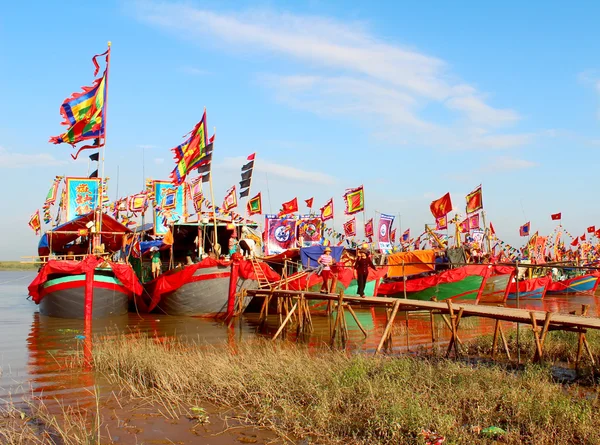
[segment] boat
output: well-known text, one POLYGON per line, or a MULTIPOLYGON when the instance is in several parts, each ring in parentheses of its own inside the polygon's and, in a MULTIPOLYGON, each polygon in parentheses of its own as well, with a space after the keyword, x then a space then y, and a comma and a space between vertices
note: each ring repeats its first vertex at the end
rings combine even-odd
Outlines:
MULTIPOLYGON (((552 278, 548 276, 519 280, 518 284, 519 294, 519 299, 543 299, 545 296, 549 287, 552 282, 552 278)), ((508 300, 517 300, 517 282, 511 282, 509 287, 508 300)))
POLYGON ((91 293, 92 299, 91 314, 94 319, 126 314, 130 302, 141 295, 143 289, 135 273, 129 264, 111 260, 111 255, 120 251, 124 237, 132 231, 105 213, 97 217, 93 211, 74 219, 47 232, 42 236, 38 248, 38 253, 41 266, 37 275, 28 288, 29 294, 34 302, 39 305, 40 314, 54 317, 83 319, 86 311, 86 289, 91 293), (104 246, 104 253, 85 253, 91 250, 91 238, 90 227, 94 227, 96 220, 100 222, 102 229, 96 235, 99 243, 104 246))
MULTIPOLYGON (((144 284, 144 297, 139 300, 138 309, 143 312, 155 312, 178 316, 217 317, 231 312, 232 308, 244 310, 249 301, 237 302, 236 297, 242 289, 254 289, 259 287, 261 283, 278 281, 280 277, 266 263, 244 258, 239 254, 229 252, 228 240, 234 232, 241 232, 242 227, 222 220, 217 226, 217 237, 222 245, 221 252, 222 256, 218 259, 201 253, 205 257, 196 262, 192 259, 195 248, 205 235, 212 239, 210 231, 214 227, 205 222, 173 224, 173 244, 165 244, 164 241, 141 242, 142 255, 149 251, 148 246, 169 253, 170 263, 178 265, 162 273, 156 278, 144 284), (204 235, 197 238, 191 237, 189 233, 200 233, 204 235)), ((200 253, 205 250, 200 246, 200 253)))
POLYGON ((434 299, 438 301, 448 300, 471 301, 478 303, 502 303, 506 300, 508 288, 514 269, 510 267, 485 264, 473 264, 443 271, 426 276, 397 281, 388 281, 381 284, 378 290, 378 296, 403 298, 406 294, 406 298, 427 301, 434 299))
POLYGON ((549 286, 547 292, 548 295, 563 294, 583 294, 594 295, 595 292, 599 284, 600 272, 596 270, 596 272, 556 281, 552 282, 549 286))

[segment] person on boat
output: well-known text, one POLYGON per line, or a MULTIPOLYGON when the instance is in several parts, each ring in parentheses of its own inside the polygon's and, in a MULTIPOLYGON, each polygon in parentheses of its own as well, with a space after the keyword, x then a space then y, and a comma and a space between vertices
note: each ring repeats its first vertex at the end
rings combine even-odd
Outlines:
POLYGON ((331 251, 331 247, 325 247, 324 252, 318 259, 317 261, 319 265, 323 266, 320 274, 323 282, 320 292, 323 293, 330 293, 330 287, 329 289, 331 274, 331 266, 333 265, 334 261, 333 257, 330 255, 331 251))
POLYGON ((357 292, 360 297, 364 297, 365 285, 366 285, 369 269, 370 268, 376 271, 376 268, 373 263, 370 257, 367 253, 361 250, 358 250, 354 266, 357 276, 357 283, 358 287, 357 292))
POLYGON ((155 279, 160 275, 162 263, 161 264, 160 251, 156 248, 152 248, 156 250, 154 250, 151 257, 151 268, 153 279, 155 279))

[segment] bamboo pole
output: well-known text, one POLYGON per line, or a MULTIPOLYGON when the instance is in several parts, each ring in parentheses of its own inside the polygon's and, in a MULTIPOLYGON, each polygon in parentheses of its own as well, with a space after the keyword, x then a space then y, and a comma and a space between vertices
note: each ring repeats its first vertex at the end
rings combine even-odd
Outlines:
POLYGON ((399 301, 394 304, 393 308, 392 313, 389 320, 388 321, 381 338, 378 346, 376 350, 375 355, 377 355, 381 350, 385 341, 387 338, 392 327, 394 320, 399 308, 400 304, 400 302, 399 301))
POLYGON ((283 323, 279 328, 272 340, 273 341, 278 337, 283 330, 286 325, 289 321, 292 315, 295 311, 298 305, 298 302, 296 302, 289 313, 287 315, 283 323))
POLYGON ((331 336, 330 345, 333 346, 337 331, 340 320, 341 307, 342 307, 344 295, 342 290, 339 294, 337 310, 336 318, 331 336))
POLYGON ((368 335, 366 331, 358 319, 354 311, 350 305, 347 305, 347 308, 357 324, 359 328, 362 332, 365 337, 369 336, 368 335))

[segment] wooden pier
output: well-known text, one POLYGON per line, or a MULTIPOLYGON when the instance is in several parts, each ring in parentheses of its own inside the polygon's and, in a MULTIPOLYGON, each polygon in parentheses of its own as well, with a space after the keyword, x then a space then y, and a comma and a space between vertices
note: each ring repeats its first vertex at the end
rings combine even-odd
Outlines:
POLYGON ((271 301, 277 301, 280 325, 272 340, 277 338, 294 318, 298 333, 312 331, 312 324, 309 301, 327 301, 327 314, 330 318, 334 310, 338 312, 329 333, 332 347, 338 336, 344 345, 348 337, 344 311, 348 310, 365 336, 368 334, 358 320, 352 307, 385 307, 387 316, 387 322, 375 353, 391 348, 392 328, 397 312, 427 311, 431 316, 433 338, 433 315, 440 315, 452 334, 446 353, 447 357, 453 349, 456 356, 460 355, 461 342, 459 335, 460 322, 463 317, 477 317, 495 320, 492 354, 494 357, 500 337, 505 352, 510 360, 510 351, 500 322, 504 321, 528 325, 532 327, 536 348, 533 361, 543 360, 544 343, 548 332, 556 330, 579 332, 577 363, 578 365, 584 348, 593 364, 596 364, 585 335, 588 329, 600 329, 600 318, 587 316, 588 306, 583 304, 581 315, 567 314, 504 307, 457 303, 447 300, 443 302, 381 297, 363 297, 340 294, 326 294, 304 291, 258 289, 242 291, 239 296, 241 301, 247 296, 264 298, 260 318, 260 323, 265 323, 268 315, 271 301))

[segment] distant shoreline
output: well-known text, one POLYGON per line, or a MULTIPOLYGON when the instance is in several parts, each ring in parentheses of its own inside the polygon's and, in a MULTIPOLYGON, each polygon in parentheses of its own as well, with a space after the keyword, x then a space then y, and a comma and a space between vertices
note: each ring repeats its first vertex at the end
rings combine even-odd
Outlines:
POLYGON ((0 261, 0 271, 33 271, 38 269, 39 264, 31 263, 22 263, 19 261, 0 261))

